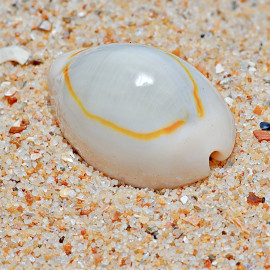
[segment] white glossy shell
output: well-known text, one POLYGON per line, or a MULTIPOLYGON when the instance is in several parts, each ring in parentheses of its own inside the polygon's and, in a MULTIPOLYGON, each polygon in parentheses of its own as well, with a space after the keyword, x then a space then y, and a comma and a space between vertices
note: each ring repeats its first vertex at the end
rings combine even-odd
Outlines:
POLYGON ((205 77, 189 64, 176 56, 154 48, 141 45, 129 44, 113 44, 90 49, 72 52, 64 55, 53 62, 49 77, 49 86, 56 102, 57 113, 61 127, 65 136, 88 163, 112 177, 137 187, 161 188, 166 187, 175 187, 190 183, 208 176, 210 172, 209 163, 209 156, 214 152, 212 156, 218 160, 224 160, 230 155, 234 145, 235 133, 233 117, 222 98, 205 77))

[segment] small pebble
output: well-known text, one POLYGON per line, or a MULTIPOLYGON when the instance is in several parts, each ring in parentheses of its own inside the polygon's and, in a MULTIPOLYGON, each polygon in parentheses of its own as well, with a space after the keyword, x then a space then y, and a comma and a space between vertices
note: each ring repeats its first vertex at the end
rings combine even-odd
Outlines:
POLYGON ((222 73, 224 70, 224 68, 219 62, 216 66, 216 73, 222 73))
POLYGON ((270 123, 266 122, 261 122, 260 124, 260 128, 263 130, 270 130, 270 123))
POLYGON ((266 202, 265 201, 265 197, 264 199, 257 196, 256 196, 254 192, 249 192, 249 196, 247 197, 247 201, 249 204, 258 205, 260 203, 266 202))
POLYGON ((142 260, 144 261, 149 257, 149 253, 148 252, 144 254, 142 260))
POLYGON ((69 188, 64 188, 60 190, 60 196, 63 198, 67 198, 69 194, 69 188))
POLYGON ((70 162, 73 162, 73 160, 70 156, 66 155, 63 155, 61 158, 62 160, 70 162))
POLYGON ((62 20, 66 23, 70 23, 71 21, 71 17, 63 17, 62 20))
POLYGON ((141 216, 139 219, 142 224, 145 224, 149 222, 149 218, 145 216, 141 216))
POLYGON ((42 154, 38 153, 35 153, 31 154, 31 158, 30 156, 31 160, 33 160, 33 161, 38 159, 42 157, 42 154))
POLYGON ((268 131, 262 130, 254 130, 253 133, 254 135, 259 141, 260 142, 264 140, 266 141, 270 141, 270 133, 268 131))
POLYGON ((209 255, 209 259, 212 263, 216 258, 217 257, 213 255, 209 255))
POLYGON ((232 1, 231 4, 232 11, 233 9, 234 11, 237 7, 237 2, 236 1, 232 1))
POLYGON ((65 238, 65 236, 63 236, 59 239, 59 243, 63 243, 65 238))
POLYGON ((49 21, 45 20, 46 21, 42 21, 38 28, 38 29, 43 31, 50 32, 52 29, 52 25, 49 21))
POLYGON ((85 17, 86 15, 86 13, 87 12, 83 11, 78 13, 78 17, 85 17))
POLYGON ((230 106, 232 106, 232 105, 234 101, 232 98, 228 97, 227 97, 224 99, 226 103, 230 106))
POLYGON ((183 204, 186 204, 188 200, 188 197, 186 196, 182 196, 180 199, 183 204))
POLYGON ((257 105, 253 111, 254 114, 261 115, 263 114, 263 111, 261 107, 257 105))
POLYGON ((251 75, 252 74, 257 70, 255 67, 249 67, 249 71, 251 75))
POLYGON ((154 226, 150 227, 149 226, 146 230, 146 233, 148 233, 154 236, 157 236, 158 232, 158 228, 154 226))
POLYGON ((32 262, 35 262, 36 259, 34 259, 36 258, 31 255, 28 255, 28 259, 32 262))
POLYGON ((11 105, 12 105, 17 102, 17 98, 14 96, 9 96, 8 95, 7 100, 10 106, 11 105))

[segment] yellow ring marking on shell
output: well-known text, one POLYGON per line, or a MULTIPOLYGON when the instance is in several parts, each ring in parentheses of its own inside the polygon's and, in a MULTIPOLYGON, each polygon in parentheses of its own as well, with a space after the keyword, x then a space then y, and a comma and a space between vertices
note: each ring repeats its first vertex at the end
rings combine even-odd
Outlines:
POLYGON ((193 77, 189 71, 184 65, 177 57, 172 54, 168 53, 171 57, 175 59, 185 70, 191 80, 193 84, 193 94, 196 104, 197 116, 201 118, 202 117, 204 116, 204 110, 202 102, 198 92, 198 87, 193 77))
POLYGON ((82 49, 72 54, 69 58, 70 59, 77 55, 78 54, 90 48, 85 48, 83 49, 82 49))
POLYGON ((71 63, 70 61, 62 70, 67 87, 70 93, 79 106, 82 110, 85 115, 90 118, 96 120, 102 124, 111 128, 119 132, 134 138, 144 140, 149 140, 157 138, 161 136, 162 135, 173 133, 178 128, 186 123, 184 120, 179 120, 168 126, 158 130, 152 132, 146 133, 141 133, 132 131, 117 125, 112 122, 102 118, 102 117, 92 114, 88 111, 86 109, 79 98, 78 97, 73 89, 73 88, 69 77, 68 70, 71 63))

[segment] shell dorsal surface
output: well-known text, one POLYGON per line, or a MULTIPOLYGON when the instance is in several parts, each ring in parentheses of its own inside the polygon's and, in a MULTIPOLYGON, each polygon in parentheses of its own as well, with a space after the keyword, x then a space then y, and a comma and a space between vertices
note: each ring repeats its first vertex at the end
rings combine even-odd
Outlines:
POLYGON ((92 165, 109 175, 135 186, 157 188, 178 186, 201 179, 209 174, 209 155, 216 151, 215 157, 220 160, 226 159, 230 154, 233 148, 235 131, 232 115, 219 94, 199 72, 183 60, 173 55, 154 48, 135 44, 113 44, 90 49, 76 51, 62 56, 54 62, 51 68, 49 79, 49 85, 55 97, 59 121, 64 134, 84 158, 92 165), (194 151, 198 151, 197 157, 191 155, 194 151), (212 139, 206 137, 215 135, 212 139))

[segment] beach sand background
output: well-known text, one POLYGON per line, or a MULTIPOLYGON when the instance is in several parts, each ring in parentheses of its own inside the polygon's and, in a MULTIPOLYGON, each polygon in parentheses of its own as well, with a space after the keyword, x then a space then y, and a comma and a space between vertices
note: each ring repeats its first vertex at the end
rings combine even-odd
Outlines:
POLYGON ((103 1, 70 1, 0 0, 0 47, 16 45, 30 52, 30 59, 23 65, 8 61, 0 65, 0 269, 227 269, 250 270, 270 268, 270 197, 269 166, 270 142, 258 140, 253 133, 262 121, 269 121, 270 103, 270 0, 217 1, 213 0, 182 1, 178 0, 128 1, 121 0, 103 1), (211 173, 209 177, 195 184, 175 189, 154 190, 134 188, 107 177, 84 162, 63 137, 59 128, 47 88, 47 73, 52 60, 63 53, 75 49, 96 46, 116 42, 129 42, 150 45, 173 53, 188 61, 205 75, 224 97, 235 118, 237 133, 234 151, 228 160, 220 163, 211 161, 211 173))

